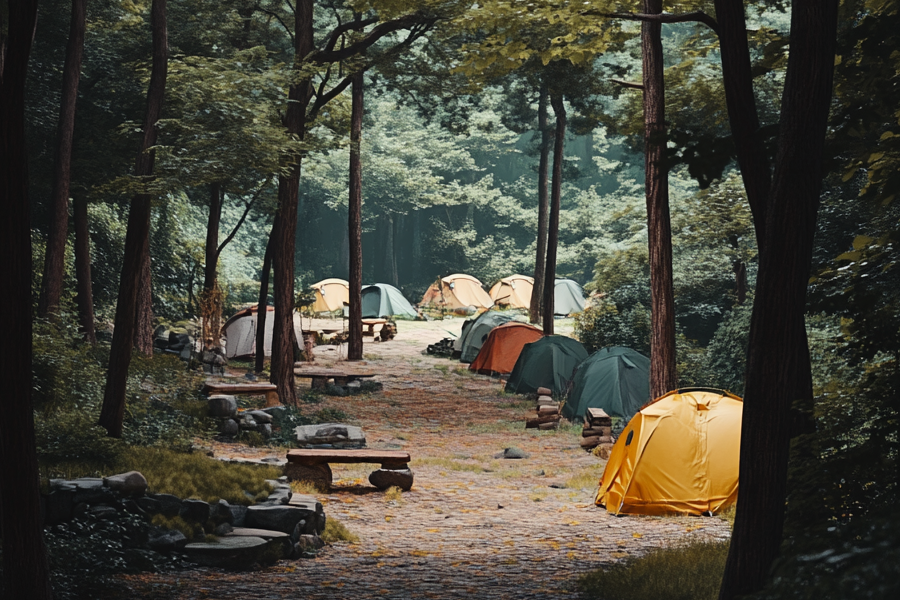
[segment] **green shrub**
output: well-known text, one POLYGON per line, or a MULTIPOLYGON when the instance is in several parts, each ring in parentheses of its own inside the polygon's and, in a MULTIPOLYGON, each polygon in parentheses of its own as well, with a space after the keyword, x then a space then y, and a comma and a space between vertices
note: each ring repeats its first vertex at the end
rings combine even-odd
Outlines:
POLYGON ((728 542, 700 541, 678 547, 652 550, 647 555, 586 574, 579 578, 579 588, 587 598, 610 600, 716 600, 718 594, 728 550, 728 542))
POLYGON ((35 408, 44 415, 63 408, 78 409, 88 409, 100 406, 105 382, 105 368, 108 361, 108 345, 98 344, 97 348, 84 343, 77 329, 75 317, 63 312, 55 322, 36 320, 33 328, 32 383, 32 398, 35 408))
POLYGON ((345 525, 338 521, 332 518, 327 518, 324 530, 319 537, 326 543, 332 543, 340 541, 344 541, 354 543, 359 541, 359 537, 355 534, 349 531, 345 525))
POLYGON ((120 440, 108 437, 105 429, 96 424, 96 413, 83 410, 66 408, 55 412, 48 416, 35 419, 36 448, 43 478, 93 476, 108 472, 121 462, 125 444, 120 440))
POLYGON ((630 348, 647 356, 650 354, 650 311, 640 303, 620 311, 613 303, 606 303, 590 307, 575 317, 575 335, 585 346, 590 353, 600 348, 612 346, 622 346, 630 348))

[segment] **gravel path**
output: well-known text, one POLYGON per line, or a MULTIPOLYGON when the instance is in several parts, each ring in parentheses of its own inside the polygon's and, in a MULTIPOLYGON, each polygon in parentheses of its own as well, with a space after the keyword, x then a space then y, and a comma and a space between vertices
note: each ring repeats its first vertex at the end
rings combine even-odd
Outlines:
MULTIPOLYGON (((517 396, 502 394, 501 382, 460 370, 461 363, 420 354, 426 345, 447 336, 446 330, 459 331, 460 319, 426 323, 400 322, 399 336, 389 343, 368 343, 364 368, 378 372, 385 391, 365 397, 328 398, 315 408, 340 408, 363 427, 371 448, 400 448, 410 451, 415 479, 413 488, 394 501, 366 483, 370 465, 333 465, 335 484, 330 494, 319 496, 329 519, 339 520, 361 539, 356 543, 337 543, 323 549, 315 559, 284 561, 264 570, 250 573, 228 573, 207 569, 170 574, 123 577, 121 581, 135 598, 234 599, 250 600, 284 598, 327 599, 481 598, 499 599, 579 598, 574 583, 580 574, 659 547, 677 544, 696 537, 727 538, 728 523, 718 518, 680 517, 612 517, 592 503, 604 462, 579 448, 580 428, 565 428, 550 433, 524 429, 523 420, 532 407, 517 396), (522 449, 529 457, 515 460, 496 458, 507 446, 522 449)), ((217 455, 272 456, 272 450, 216 444, 217 455)), ((317 348, 317 360, 323 367, 339 356, 338 348, 317 348)))

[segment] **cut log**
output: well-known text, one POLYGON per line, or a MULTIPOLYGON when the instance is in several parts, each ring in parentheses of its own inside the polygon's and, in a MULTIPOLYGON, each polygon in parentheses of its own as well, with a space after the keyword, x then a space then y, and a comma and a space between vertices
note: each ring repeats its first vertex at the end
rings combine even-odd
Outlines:
POLYGON ((616 439, 611 436, 600 436, 600 443, 603 444, 614 444, 615 440, 616 439))
POLYGON ((542 424, 549 423, 553 422, 558 423, 560 419, 559 414, 545 416, 529 419, 527 418, 525 428, 538 428, 542 424))
POLYGON ((537 401, 537 406, 544 405, 556 405, 558 404, 551 396, 544 395, 538 396, 537 401))
POLYGON ((540 406, 537 410, 539 416, 550 414, 558 414, 559 410, 558 405, 548 405, 544 406, 540 406))
POLYGON ((560 422, 557 421, 553 422, 543 423, 538 426, 539 431, 540 430, 550 430, 557 429, 559 423, 560 422))
POLYGON ((605 426, 595 426, 591 427, 585 427, 582 432, 583 437, 598 436, 611 436, 611 427, 605 426))
POLYGON ((613 447, 613 444, 602 443, 596 448, 599 448, 598 454, 601 459, 607 460, 613 447))
POLYGON ((593 436, 587 437, 581 440, 580 444, 582 448, 594 448, 600 444, 600 436, 593 436))
POLYGON ((553 391, 549 389, 544 387, 539 387, 536 391, 536 393, 540 396, 551 396, 553 391))

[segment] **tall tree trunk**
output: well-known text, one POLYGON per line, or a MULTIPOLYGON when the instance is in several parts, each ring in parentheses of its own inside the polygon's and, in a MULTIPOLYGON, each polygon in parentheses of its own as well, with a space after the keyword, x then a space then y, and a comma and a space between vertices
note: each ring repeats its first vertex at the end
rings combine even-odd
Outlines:
POLYGON ((552 144, 552 136, 547 120, 548 90, 543 84, 540 89, 538 108, 538 127, 541 136, 540 153, 538 172, 538 218, 535 265, 533 275, 534 282, 529 311, 529 321, 534 324, 541 322, 541 307, 543 296, 547 246, 549 201, 548 186, 548 170, 550 149, 552 144))
POLYGON ((559 221, 566 127, 566 113, 562 94, 550 93, 550 100, 556 120, 553 151, 553 165, 548 230, 547 250, 543 294, 543 335, 554 335, 554 303, 559 221))
POLYGON ((72 0, 70 28, 63 73, 63 81, 58 124, 53 186, 50 199, 51 219, 48 235, 41 291, 38 310, 39 315, 45 317, 58 311, 62 289, 69 213, 68 207, 71 172, 71 161, 76 105, 84 45, 86 0, 72 0))
POLYGON ((263 370, 265 361, 265 331, 268 312, 269 279, 272 262, 272 240, 271 235, 267 244, 262 271, 260 277, 260 289, 257 306, 257 314, 255 356, 255 372, 260 374, 263 370))
POLYGON ((392 285, 396 285, 395 281, 396 275, 396 267, 394 233, 394 217, 392 213, 386 213, 383 218, 383 249, 384 247, 383 261, 384 279, 392 285))
MULTIPOLYGON (((288 174, 279 176, 278 208, 272 230, 274 285, 273 295, 275 304, 270 381, 277 385, 281 403, 297 406, 293 369, 294 347, 297 343, 293 325, 295 236, 296 230, 301 157, 297 156, 295 164, 288 174)), ((305 136, 306 111, 312 92, 309 78, 304 78, 290 86, 289 100, 285 116, 285 124, 288 133, 302 140, 305 136)), ((297 0, 295 12, 295 68, 299 70, 302 60, 313 51, 313 0, 297 0)))
POLYGON ((152 322, 153 318, 152 305, 152 277, 149 247, 149 215, 148 217, 148 225, 143 247, 141 251, 142 257, 140 272, 138 279, 135 312, 134 337, 134 349, 146 356, 152 356, 153 350, 153 329, 152 322))
POLYGON ((209 212, 207 226, 205 248, 205 261, 203 290, 208 293, 214 289, 217 277, 218 245, 218 238, 222 207, 221 184, 218 182, 210 184, 209 197, 209 212))
MULTIPOLYGON (((124 253, 110 353, 110 359, 99 422, 112 437, 121 437, 125 406, 126 381, 131 358, 139 283, 149 236, 151 199, 149 195, 139 194, 133 198, 129 214, 124 253)), ((162 109, 167 71, 167 49, 166 0, 153 0, 151 8, 151 23, 153 43, 153 57, 144 126, 144 134, 136 161, 135 176, 145 177, 152 174, 155 154, 151 148, 155 145, 157 137, 157 125, 162 109)))
POLYGON ((349 317, 348 360, 362 360, 363 354, 361 292, 362 270, 361 217, 362 195, 361 142, 364 107, 364 72, 354 75, 351 91, 352 104, 351 111, 350 155, 349 174, 348 234, 350 250, 349 255, 349 317))
POLYGON ((73 204, 73 211, 75 235, 75 245, 74 249, 75 261, 76 288, 77 292, 76 300, 78 309, 80 328, 85 340, 91 344, 96 344, 92 291, 91 256, 87 200, 75 198, 73 204))
POLYGON ((760 253, 760 263, 750 334, 741 437, 740 468, 741 485, 733 533, 720 594, 721 600, 727 600, 762 589, 782 540, 787 471, 790 443, 790 411, 793 401, 811 399, 812 391, 808 346, 803 323, 817 213, 822 182, 825 134, 832 92, 838 0, 794 0, 791 15, 791 47, 781 106, 780 131, 770 203, 766 211, 765 236, 760 253))
POLYGON ((0 309, 7 319, 4 335, 0 337, 0 378, 5 386, 1 400, 4 415, 0 422, 0 534, 3 541, 3 580, 0 585, 6 597, 43 600, 52 598, 43 535, 37 460, 34 433, 31 375, 32 349, 31 288, 32 272, 24 97, 28 58, 36 22, 37 1, 22 0, 8 4, 8 42, 0 73, 0 207, 4 211, 0 223, 0 276, 6 288, 0 296, 0 309))
MULTIPOLYGON (((675 322, 672 265, 672 248, 667 179, 667 167, 665 159, 666 143, 664 68, 660 23, 643 22, 642 27, 643 97, 645 134, 645 188, 647 208, 651 299, 651 340, 650 389, 651 397, 658 397, 677 387, 677 378, 675 354, 675 322)), ((662 12, 662 0, 644 0, 644 14, 657 14, 662 12)))
POLYGON ((746 264, 740 260, 736 260, 733 264, 733 272, 735 276, 735 300, 736 304, 741 305, 746 301, 748 286, 746 264))

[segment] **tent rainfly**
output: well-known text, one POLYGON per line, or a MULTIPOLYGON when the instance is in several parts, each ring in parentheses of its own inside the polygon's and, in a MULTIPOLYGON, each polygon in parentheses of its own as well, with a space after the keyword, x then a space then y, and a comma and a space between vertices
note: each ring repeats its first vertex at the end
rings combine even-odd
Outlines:
POLYGON ((569 279, 558 279, 555 281, 554 294, 554 314, 560 316, 566 316, 578 313, 583 312, 585 307, 585 303, 583 289, 579 284, 569 279))
POLYGON ((510 312, 486 311, 473 320, 471 326, 465 328, 460 336, 460 362, 470 363, 475 359, 492 329, 505 323, 522 318, 521 316, 510 312))
POLYGON ((564 417, 573 421, 583 418, 587 408, 602 408, 608 415, 621 417, 628 421, 644 405, 650 400, 649 375, 649 359, 634 350, 622 347, 608 347, 599 350, 589 356, 577 369, 573 383, 573 387, 561 412, 564 417))
MULTIPOLYGON (((241 310, 226 321, 222 328, 224 334, 226 338, 226 357, 230 359, 255 356, 256 352, 257 317, 257 308, 255 305, 249 308, 241 310)), ((274 321, 274 307, 268 305, 264 339, 265 346, 264 350, 265 356, 271 356, 271 349, 274 321)), ((301 316, 295 311, 293 317, 294 332, 298 340, 302 340, 301 316)))
POLYGON ((439 280, 428 288, 419 304, 421 306, 431 304, 450 310, 462 309, 470 307, 477 309, 489 309, 493 304, 491 297, 484 290, 480 281, 474 277, 464 274, 453 274, 439 280))
POLYGON ((742 399, 727 392, 703 388, 689 388, 672 391, 637 412, 614 445, 602 477, 595 502, 614 514, 647 514, 652 515, 717 513, 734 503, 737 498, 742 409, 742 399))
POLYGON ((517 308, 528 309, 530 305, 534 282, 532 277, 521 275, 513 275, 499 280, 491 289, 489 295, 497 306, 508 306, 512 308, 517 308))
POLYGON ((511 372, 524 346, 541 338, 543 334, 541 330, 527 323, 513 321, 498 326, 491 330, 474 361, 470 364, 469 369, 476 372, 489 375, 496 373, 501 374, 507 374, 511 372))
POLYGON ((554 394, 564 394, 567 390, 577 366, 589 356, 581 343, 567 336, 553 335, 544 337, 523 347, 505 387, 505 391, 523 394, 536 391, 540 387, 550 388, 554 394))
POLYGON ((362 318, 374 318, 396 316, 417 317, 416 311, 397 288, 388 284, 379 283, 363 287, 361 292, 362 318))
POLYGON ((315 301, 312 309, 314 313, 327 312, 334 312, 342 309, 345 303, 349 303, 349 283, 345 280, 334 278, 330 278, 315 283, 310 287, 314 290, 315 296, 315 301))

